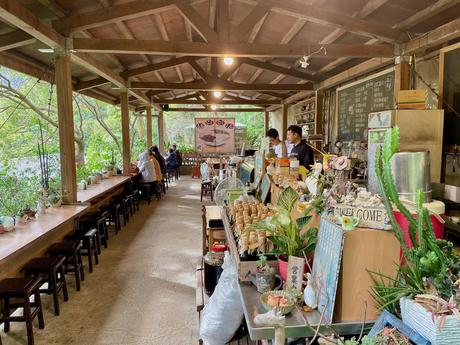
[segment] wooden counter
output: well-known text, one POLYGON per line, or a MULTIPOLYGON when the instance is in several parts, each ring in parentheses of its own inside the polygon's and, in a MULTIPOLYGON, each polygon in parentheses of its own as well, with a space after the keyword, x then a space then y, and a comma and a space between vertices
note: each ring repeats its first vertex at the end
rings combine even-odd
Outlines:
POLYGON ((0 235, 0 279, 15 276, 26 262, 34 257, 43 255, 51 244, 60 240, 69 232, 73 229, 73 223, 75 218, 79 216, 87 210, 89 206, 83 205, 67 205, 59 207, 47 209, 47 213, 42 215, 37 219, 32 220, 24 224, 17 224, 14 231, 0 235))
POLYGON ((131 175, 127 176, 117 175, 103 180, 96 184, 89 185, 86 190, 81 190, 77 192, 77 201, 80 203, 91 203, 97 199, 101 198, 104 194, 111 193, 120 188, 124 184, 131 180, 131 175))

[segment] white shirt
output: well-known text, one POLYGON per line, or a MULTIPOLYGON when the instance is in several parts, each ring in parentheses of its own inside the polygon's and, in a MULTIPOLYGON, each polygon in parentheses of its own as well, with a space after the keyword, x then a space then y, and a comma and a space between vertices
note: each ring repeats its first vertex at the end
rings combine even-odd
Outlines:
POLYGON ((279 144, 277 145, 273 145, 272 148, 274 149, 276 157, 280 158, 283 157, 282 148, 283 150, 283 142, 279 142, 279 144))
POLYGON ((285 139, 285 143, 287 151, 287 155, 289 155, 291 152, 294 146, 295 145, 288 142, 290 141, 286 140, 285 139))
POLYGON ((142 182, 152 182, 157 180, 155 170, 154 164, 150 159, 150 158, 147 153, 142 153, 139 157, 139 161, 138 166, 139 170, 142 175, 142 182))

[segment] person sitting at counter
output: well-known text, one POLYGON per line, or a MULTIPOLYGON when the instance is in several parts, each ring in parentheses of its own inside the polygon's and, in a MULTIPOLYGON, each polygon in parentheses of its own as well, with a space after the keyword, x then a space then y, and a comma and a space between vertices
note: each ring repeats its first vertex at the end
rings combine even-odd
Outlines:
POLYGON ((157 181, 156 176, 154 164, 150 158, 148 151, 146 149, 146 151, 140 154, 139 157, 138 166, 140 174, 141 172, 142 177, 140 182, 143 183, 147 183, 157 181))
POLYGON ((154 166, 155 171, 155 175, 156 181, 160 182, 162 181, 162 177, 161 168, 159 163, 154 154, 149 149, 148 154, 149 152, 149 157, 152 162, 154 166))
POLYGON ((158 147, 154 145, 154 146, 151 147, 150 150, 153 154, 158 162, 159 163, 162 175, 166 175, 167 171, 166 162, 164 158, 160 153, 158 147))
POLYGON ((267 130, 266 135, 269 139, 270 144, 274 150, 275 152, 276 157, 280 158, 282 157, 286 157, 287 155, 287 148, 284 142, 280 140, 279 134, 277 130, 274 128, 269 128, 271 129, 267 130))
POLYGON ((306 140, 302 138, 302 127, 295 125, 290 125, 287 130, 287 138, 290 143, 294 145, 292 149, 291 154, 296 154, 299 161, 299 165, 301 165, 308 169, 310 168, 310 165, 314 164, 314 156, 312 148, 308 145, 306 140))
POLYGON ((170 147, 168 156, 166 158, 167 171, 170 172, 170 171, 174 171, 177 169, 178 165, 176 153, 175 153, 173 148, 171 148, 170 147))

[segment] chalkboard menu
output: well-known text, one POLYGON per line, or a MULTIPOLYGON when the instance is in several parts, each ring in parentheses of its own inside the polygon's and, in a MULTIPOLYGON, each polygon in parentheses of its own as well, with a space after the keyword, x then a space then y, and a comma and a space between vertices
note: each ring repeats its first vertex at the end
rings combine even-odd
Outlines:
POLYGON ((338 139, 342 141, 365 141, 367 138, 367 132, 368 114, 372 112, 384 110, 394 109, 394 71, 382 74, 371 79, 366 80, 338 89, 337 99, 338 121, 338 139))

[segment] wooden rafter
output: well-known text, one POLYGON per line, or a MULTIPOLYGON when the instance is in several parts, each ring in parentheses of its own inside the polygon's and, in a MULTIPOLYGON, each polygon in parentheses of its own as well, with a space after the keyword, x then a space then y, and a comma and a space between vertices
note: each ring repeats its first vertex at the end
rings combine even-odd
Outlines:
POLYGON ((284 99, 289 96, 287 95, 274 92, 266 91, 259 91, 260 94, 262 94, 279 99, 284 99))
POLYGON ((180 57, 178 58, 174 58, 162 62, 156 63, 141 67, 125 71, 120 73, 121 76, 126 79, 145 74, 154 72, 163 69, 175 66, 186 63, 188 63, 195 58, 191 57, 180 57))
POLYGON ((316 79, 312 75, 298 70, 284 67, 267 62, 262 61, 249 58, 241 58, 241 62, 252 66, 271 71, 286 75, 292 76, 298 78, 306 80, 311 80, 309 81, 316 79))
POLYGON ((74 91, 80 91, 89 89, 97 87, 109 83, 105 78, 100 77, 86 81, 80 82, 74 86, 74 91))
POLYGON ((313 88, 311 84, 242 84, 238 83, 217 81, 212 83, 195 82, 187 83, 169 83, 147 82, 130 82, 130 89, 158 89, 181 90, 206 90, 211 91, 216 90, 253 91, 283 91, 312 90, 313 88))
POLYGON ((195 60, 190 60, 189 63, 194 70, 198 73, 205 82, 210 82, 212 78, 195 60))
POLYGON ((190 23, 190 24, 202 37, 205 41, 210 42, 218 42, 218 36, 214 31, 199 14, 190 4, 183 0, 175 0, 174 3, 178 10, 183 16, 186 21, 190 23))
MULTIPOLYGON (((182 99, 179 97, 171 100, 161 100, 161 99, 156 102, 159 104, 186 104, 203 105, 208 104, 208 105, 212 104, 227 105, 266 105, 279 104, 279 101, 255 100, 247 100, 243 99, 235 100, 208 99, 204 100, 199 99, 199 100, 182 99)), ((188 97, 189 98, 192 96, 188 97)))
POLYGON ((411 41, 407 43, 403 46, 403 54, 408 55, 413 53, 420 49, 424 49, 441 44, 460 37, 460 18, 458 18, 433 30, 427 33, 421 37, 417 39, 411 41))
POLYGON ((70 16, 70 17, 60 19, 53 22, 53 27, 58 31, 66 34, 109 24, 119 21, 145 16, 161 11, 173 8, 173 0, 147 0, 140 2, 131 2, 85 13, 70 16))
POLYGON ((274 0, 257 0, 257 2, 263 2, 268 5, 272 5, 272 10, 277 12, 304 19, 321 24, 325 24, 348 31, 373 38, 378 38, 384 41, 390 42, 407 40, 407 35, 396 29, 390 28, 376 23, 372 23, 358 18, 353 18, 342 13, 335 12, 325 8, 308 4, 300 3, 294 0, 286 0, 282 1, 274 0))
POLYGON ((15 30, 15 31, 0 35, 0 51, 4 51, 32 44, 36 42, 36 39, 25 32, 20 30, 15 30))
POLYGON ((460 0, 439 0, 432 4, 403 21, 397 24, 394 28, 401 29, 405 29, 403 30, 409 29, 420 23, 424 22, 450 8, 460 3, 460 0))
POLYGON ((394 47, 389 44, 368 45, 360 44, 345 44, 321 45, 317 44, 301 45, 258 44, 236 43, 231 44, 219 43, 181 42, 117 39, 101 39, 73 38, 73 49, 81 52, 104 53, 129 54, 136 53, 158 55, 166 55, 177 54, 195 56, 208 56, 223 57, 229 55, 237 57, 245 56, 248 57, 298 57, 303 55, 305 51, 313 51, 317 50, 322 46, 326 47, 327 53, 326 57, 390 57, 394 55, 394 47))
POLYGON ((221 80, 228 80, 235 72, 240 67, 242 63, 239 58, 238 60, 234 61, 233 65, 227 68, 226 70, 220 77, 221 80))
POLYGON ((242 21, 231 33, 231 42, 239 42, 243 39, 245 35, 252 32, 252 30, 259 21, 266 17, 269 12, 271 8, 263 3, 258 3, 246 17, 242 21))
POLYGON ((38 0, 39 4, 40 3, 47 8, 52 12, 58 17, 63 17, 68 16, 68 11, 66 10, 61 6, 54 0, 38 0))
MULTIPOLYGON (((121 32, 125 38, 130 39, 136 39, 134 35, 131 31, 122 20, 116 23, 116 24, 118 28, 121 32)), ((148 56, 144 54, 140 54, 141 58, 147 63, 150 64, 151 62, 148 56)))
POLYGON ((166 112, 199 112, 197 113, 204 112, 217 112, 215 113, 223 112, 227 113, 236 112, 265 112, 265 108, 218 108, 214 110, 209 108, 171 108, 171 107, 167 110, 163 110, 166 112))
POLYGON ((216 21, 215 28, 217 32, 218 36, 220 42, 224 42, 224 43, 229 41, 230 30, 229 11, 229 0, 217 0, 216 9, 216 21))

